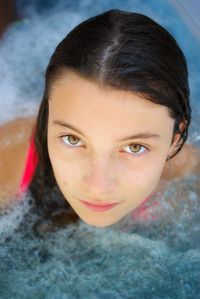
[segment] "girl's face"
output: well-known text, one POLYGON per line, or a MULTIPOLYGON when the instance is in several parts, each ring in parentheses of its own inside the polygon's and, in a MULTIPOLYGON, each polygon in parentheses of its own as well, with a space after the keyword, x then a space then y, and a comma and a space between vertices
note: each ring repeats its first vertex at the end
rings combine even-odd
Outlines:
POLYGON ((103 88, 92 82, 69 72, 62 76, 62 78, 55 82, 52 88, 49 103, 48 138, 48 151, 57 183, 66 199, 81 219, 88 224, 99 227, 105 227, 113 224, 128 214, 145 200, 157 186, 168 155, 172 152, 172 146, 170 147, 173 131, 174 120, 169 117, 166 107, 148 101, 131 92, 116 90, 109 88, 103 88), (81 200, 97 204, 104 203, 109 204, 119 202, 110 209, 102 211, 93 210, 83 204, 81 200))

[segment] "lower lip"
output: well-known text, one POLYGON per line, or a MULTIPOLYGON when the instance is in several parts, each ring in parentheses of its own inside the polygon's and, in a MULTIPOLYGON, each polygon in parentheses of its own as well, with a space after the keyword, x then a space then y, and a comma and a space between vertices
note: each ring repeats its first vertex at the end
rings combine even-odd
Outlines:
POLYGON ((80 200, 82 203, 83 204, 88 208, 94 211, 102 212, 113 208, 114 207, 120 203, 111 204, 113 205, 103 206, 95 206, 85 202, 81 200, 80 200))

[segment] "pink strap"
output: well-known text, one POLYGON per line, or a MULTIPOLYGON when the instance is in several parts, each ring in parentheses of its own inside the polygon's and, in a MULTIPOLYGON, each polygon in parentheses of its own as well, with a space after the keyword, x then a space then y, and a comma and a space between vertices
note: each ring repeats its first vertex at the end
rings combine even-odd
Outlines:
POLYGON ((33 134, 30 140, 30 143, 27 155, 26 163, 23 176, 22 177, 21 183, 20 183, 18 195, 27 190, 32 179, 38 162, 38 158, 34 142, 34 137, 33 134))
MULTIPOLYGON (((136 221, 138 220, 149 221, 147 220, 156 221, 162 216, 162 208, 158 200, 154 200, 149 206, 149 203, 148 203, 151 197, 154 197, 155 195, 159 198, 159 194, 157 194, 157 196, 155 190, 151 195, 144 200, 137 208, 132 211, 131 216, 132 220, 136 221)), ((162 197, 162 193, 161 192, 160 197, 162 197)))

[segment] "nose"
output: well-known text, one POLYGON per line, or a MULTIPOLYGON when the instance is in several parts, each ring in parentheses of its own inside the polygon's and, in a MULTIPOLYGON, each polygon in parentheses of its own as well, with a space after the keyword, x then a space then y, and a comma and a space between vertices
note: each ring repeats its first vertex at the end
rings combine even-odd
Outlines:
POLYGON ((87 169, 85 169, 85 174, 83 178, 83 182, 84 182, 88 190, 89 194, 91 194, 93 198, 103 198, 107 195, 111 194, 116 188, 117 184, 117 173, 113 163, 107 159, 103 158, 105 159, 96 159, 92 161, 87 169))

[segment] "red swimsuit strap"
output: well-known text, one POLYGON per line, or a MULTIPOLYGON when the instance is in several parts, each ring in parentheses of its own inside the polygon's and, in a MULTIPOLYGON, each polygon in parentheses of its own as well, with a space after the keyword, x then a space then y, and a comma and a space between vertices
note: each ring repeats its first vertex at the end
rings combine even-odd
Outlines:
POLYGON ((38 158, 35 146, 34 139, 34 134, 31 135, 29 147, 27 155, 25 167, 21 182, 19 188, 19 194, 27 190, 32 179, 38 162, 38 158))

